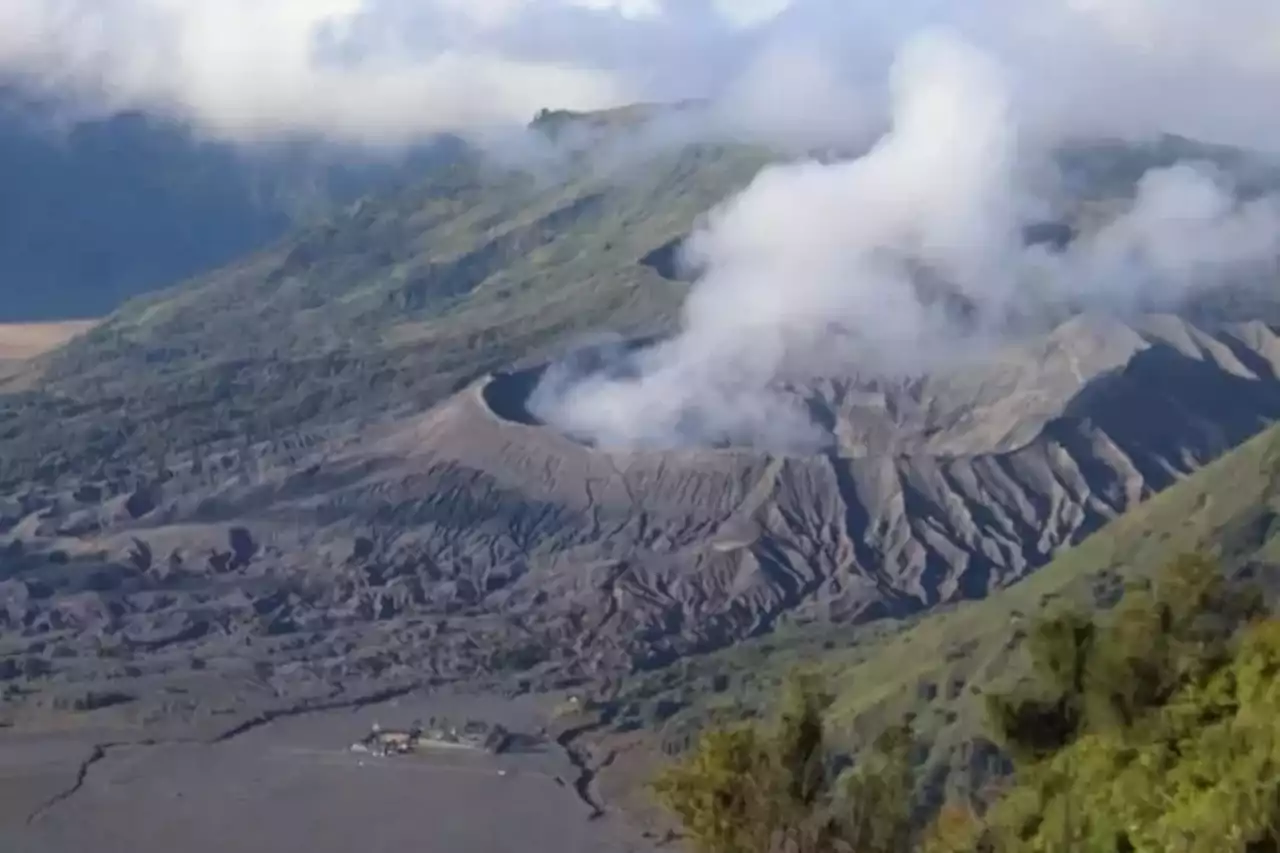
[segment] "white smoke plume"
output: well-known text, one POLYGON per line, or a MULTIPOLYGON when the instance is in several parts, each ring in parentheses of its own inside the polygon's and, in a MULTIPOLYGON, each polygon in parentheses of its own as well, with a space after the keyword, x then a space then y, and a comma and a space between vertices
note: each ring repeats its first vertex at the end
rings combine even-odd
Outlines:
POLYGON ((991 342, 1026 302, 1062 302, 1113 309, 1170 307, 1199 289, 1274 264, 1280 252, 1280 209, 1269 197, 1240 205, 1224 179, 1207 167, 1183 164, 1147 174, 1130 209, 1062 251, 1026 244, 1023 234, 1044 206, 1022 168, 1038 151, 1022 152, 1015 92, 1006 66, 959 38, 937 34, 918 37, 902 52, 891 77, 892 128, 867 155, 833 164, 806 162, 772 168, 712 215, 687 248, 696 267, 704 271, 687 301, 678 335, 633 357, 626 374, 554 372, 530 402, 535 415, 571 433, 611 447, 738 442, 796 450, 820 439, 807 414, 780 392, 790 381, 861 372, 912 373, 940 366, 960 352, 965 341, 991 342), (948 306, 965 305, 963 324, 948 306))
POLYGON ((1165 310, 1200 292, 1246 279, 1272 284, 1280 255, 1280 202, 1272 195, 1241 203, 1230 178, 1210 164, 1184 163, 1148 172, 1140 182, 1133 206, 1072 250, 1050 280, 1067 295, 1077 295, 1092 304, 1115 308, 1150 307, 1165 310))

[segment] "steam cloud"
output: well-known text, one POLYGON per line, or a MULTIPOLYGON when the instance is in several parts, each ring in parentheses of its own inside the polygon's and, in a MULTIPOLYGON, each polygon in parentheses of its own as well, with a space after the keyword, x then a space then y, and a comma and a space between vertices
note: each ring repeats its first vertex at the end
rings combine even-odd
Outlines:
POLYGON ((858 371, 917 372, 954 357, 964 342, 990 342, 1029 303, 1062 302, 1114 308, 1165 308, 1203 288, 1274 266, 1280 251, 1280 209, 1270 197, 1240 204, 1223 176, 1205 166, 1182 164, 1146 174, 1130 209, 1063 251, 1027 244, 1023 230, 1043 208, 1023 167, 1037 152, 1025 150, 1009 73, 997 60, 952 35, 932 34, 912 40, 896 63, 891 82, 892 128, 864 157, 827 165, 808 161, 764 171, 746 191, 713 213, 687 250, 702 274, 687 302, 679 335, 633 357, 625 375, 560 369, 551 373, 530 402, 535 414, 569 432, 612 447, 743 442, 785 449, 810 448, 822 438, 803 410, 783 392, 790 381, 858 371), (951 307, 966 306, 962 323, 951 307))
POLYGON ((918 31, 945 26, 997 58, 1010 70, 1009 95, 1027 129, 1108 134, 1164 131, 1249 146, 1274 145, 1280 122, 1272 97, 1280 80, 1280 7, 1271 0, 984 0, 962 3, 911 0, 890 4, 872 0, 8 0, 0 5, 0 76, 100 111, 134 108, 171 114, 222 138, 256 141, 300 134, 381 145, 407 143, 442 131, 467 132, 524 123, 541 107, 590 109, 638 100, 713 99, 717 129, 809 146, 846 144, 885 124, 884 76, 896 51, 918 31))

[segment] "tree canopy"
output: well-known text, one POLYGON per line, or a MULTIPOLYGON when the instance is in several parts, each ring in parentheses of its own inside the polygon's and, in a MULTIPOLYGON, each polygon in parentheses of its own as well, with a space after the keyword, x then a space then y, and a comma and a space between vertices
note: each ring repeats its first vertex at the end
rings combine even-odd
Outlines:
POLYGON ((946 806, 921 828, 913 795, 911 732, 903 726, 886 731, 843 770, 824 715, 829 703, 819 682, 803 675, 792 679, 772 724, 749 723, 707 731, 692 752, 664 771, 654 788, 698 853, 908 853, 1049 853, 1053 851, 1183 853, 1272 853, 1280 849, 1280 623, 1267 614, 1257 591, 1227 580, 1215 561, 1195 555, 1175 559, 1151 581, 1132 585, 1112 612, 1093 617, 1071 612, 1043 618, 1027 636, 1033 677, 1006 694, 987 696, 991 732, 1016 767, 1003 792, 980 814, 966 806, 946 806))

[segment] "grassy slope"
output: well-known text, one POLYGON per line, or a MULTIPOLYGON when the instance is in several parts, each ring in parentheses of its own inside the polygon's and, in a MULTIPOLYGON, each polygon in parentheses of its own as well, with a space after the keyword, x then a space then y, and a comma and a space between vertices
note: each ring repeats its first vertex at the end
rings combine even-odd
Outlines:
POLYGON ((971 744, 986 730, 981 693, 1016 681, 1026 672, 1018 640, 1020 625, 1056 608, 1110 606, 1127 578, 1149 574, 1169 558, 1190 550, 1219 553, 1230 569, 1280 562, 1280 427, 1272 428, 1185 481, 1152 498, 1027 579, 983 601, 968 603, 902 624, 879 624, 853 630, 830 626, 790 626, 769 637, 641 678, 624 693, 624 702, 635 706, 622 718, 648 724, 666 708, 684 707, 659 726, 668 740, 683 745, 691 731, 709 719, 747 715, 771 702, 784 675, 796 666, 816 667, 827 673, 837 696, 833 713, 854 743, 891 722, 913 715, 919 733, 932 745, 927 767, 938 783, 947 769, 962 771, 950 784, 968 785, 967 771, 984 776, 971 744))
MULTIPOLYGON (((501 170, 460 152, 447 167, 432 168, 422 182, 378 196, 229 266, 166 290, 138 298, 43 365, 44 387, 22 397, 0 397, 0 492, 104 464, 127 467, 139 476, 154 474, 161 457, 266 440, 306 442, 333 425, 429 406, 477 376, 517 360, 540 358, 575 336, 607 330, 646 335, 672 327, 687 287, 660 277, 638 260, 691 230, 701 214, 738 189, 772 158, 765 150, 733 145, 701 145, 618 164, 603 174, 584 163, 547 169, 538 176, 501 170)), ((1103 145, 1087 150, 1069 170, 1091 196, 1125 196, 1143 169, 1189 153, 1154 147, 1103 145)), ((627 124, 635 110, 596 117, 599 122, 627 124)))
POLYGON ((578 166, 556 175, 531 176, 466 161, 384 198, 354 206, 337 217, 224 269, 165 291, 136 299, 50 361, 46 394, 20 400, 0 400, 0 419, 10 424, 0 439, 0 485, 105 462, 129 462, 219 443, 303 436, 352 419, 375 419, 391 411, 427 407, 483 373, 521 359, 539 358, 578 335, 605 330, 648 334, 672 324, 686 288, 639 263, 649 252, 690 232, 703 212, 746 184, 769 158, 750 148, 695 147, 607 175, 578 166))

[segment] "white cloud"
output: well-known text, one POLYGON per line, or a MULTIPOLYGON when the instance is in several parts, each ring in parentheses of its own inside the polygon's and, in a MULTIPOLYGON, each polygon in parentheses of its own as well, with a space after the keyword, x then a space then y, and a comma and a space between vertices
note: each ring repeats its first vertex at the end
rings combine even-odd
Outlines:
POLYGON ((50 90, 86 98, 107 109, 137 107, 171 111, 215 133, 237 138, 257 138, 300 133, 325 134, 358 141, 395 142, 439 131, 525 121, 541 106, 560 105, 586 109, 612 105, 633 96, 624 82, 607 69, 575 65, 568 60, 522 58, 484 41, 483 34, 521 13, 524 0, 435 0, 430 38, 447 37, 444 44, 419 46, 400 26, 414 21, 394 6, 355 0, 13 0, 0 6, 0 72, 19 73, 50 90))
POLYGON ((188 117, 216 133, 252 137, 298 130, 376 141, 525 120, 540 107, 590 108, 634 99, 722 96, 743 127, 776 131, 779 137, 843 136, 866 126, 866 115, 886 107, 880 92, 895 50, 922 30, 946 26, 1001 59, 1013 71, 1012 96, 1026 122, 1058 130, 1146 133, 1157 128, 1274 148, 1280 132, 1273 95, 1280 87, 1280 5, 1271 0, 974 0, 968 2, 853 0, 5 0, 0 3, 0 73, 21 73, 54 89, 96 96, 99 105, 160 108, 188 117))
MULTIPOLYGON (((1018 235, 1037 199, 1018 171, 1028 150, 1069 135, 1177 133, 1230 143, 1280 149, 1280 5, 1274 0, 741 0, 0 0, 0 69, 104 106, 160 109, 226 137, 256 139, 301 132, 369 142, 401 142, 443 130, 477 130, 526 121, 539 107, 596 108, 640 99, 714 96, 713 129, 802 147, 867 143, 889 128, 867 156, 833 164, 801 163, 766 171, 744 194, 717 210, 690 245, 705 273, 684 308, 684 333, 647 354, 636 377, 544 386, 543 413, 563 426, 608 440, 665 442, 747 434, 766 443, 810 437, 805 414, 789 409, 773 394, 777 380, 868 360, 911 369, 955 348, 945 317, 918 289, 923 273, 946 281, 993 327, 1026 297, 1028 280, 1050 296, 1108 305, 1173 300, 1275 258, 1280 211, 1271 199, 1238 206, 1219 176, 1187 164, 1146 177, 1131 211, 1063 255, 1024 249, 1018 235)), ((662 138, 679 141, 703 129, 680 126, 662 138)))
POLYGON ((614 12, 626 19, 631 20, 650 19, 660 17, 664 10, 662 0, 568 0, 569 4, 594 11, 601 12, 614 12))
POLYGON ((714 0, 713 5, 716 11, 726 20, 738 27, 755 27, 763 25, 775 19, 792 6, 792 0, 714 0))
POLYGON ((1204 61, 1216 66, 1225 65, 1248 71, 1275 72, 1280 66, 1280 5, 1249 0, 1215 0, 1211 3, 1200 0, 1068 0, 1068 8, 1091 21, 1120 46, 1145 53, 1164 62, 1204 61))

